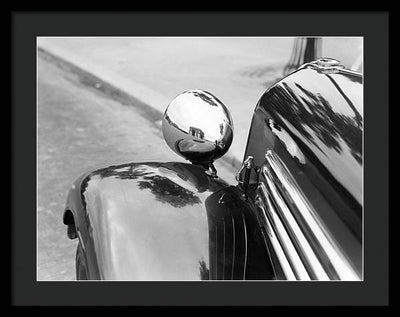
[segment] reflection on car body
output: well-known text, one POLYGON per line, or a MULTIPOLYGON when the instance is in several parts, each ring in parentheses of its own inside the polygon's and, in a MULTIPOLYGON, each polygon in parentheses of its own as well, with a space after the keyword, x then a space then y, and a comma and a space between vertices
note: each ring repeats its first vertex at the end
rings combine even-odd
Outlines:
POLYGON ((77 179, 68 195, 64 216, 70 238, 79 238, 77 254, 77 279, 142 280, 362 280, 362 182, 363 152, 362 145, 363 123, 362 76, 345 68, 333 59, 322 59, 305 64, 276 83, 263 94, 255 107, 242 166, 237 174, 237 184, 229 184, 220 178, 213 162, 225 154, 231 145, 233 136, 233 121, 226 106, 209 92, 197 89, 184 92, 171 101, 164 114, 162 128, 165 139, 170 148, 190 162, 144 163, 131 163, 103 168, 86 174, 77 179))

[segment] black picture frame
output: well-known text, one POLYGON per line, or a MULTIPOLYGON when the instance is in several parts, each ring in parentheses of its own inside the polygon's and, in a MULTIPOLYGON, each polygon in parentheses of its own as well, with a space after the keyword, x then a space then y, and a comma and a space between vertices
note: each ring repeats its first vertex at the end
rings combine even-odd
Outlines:
POLYGON ((186 306, 246 306, 250 305, 265 306, 323 306, 327 305, 352 306, 385 306, 389 304, 389 124, 389 13, 385 11, 370 12, 169 12, 38 12, 12 11, 11 15, 12 81, 12 224, 11 236, 12 240, 11 305, 35 305, 61 305, 186 306), (364 36, 364 100, 365 104, 364 175, 364 238, 364 282, 200 282, 43 282, 36 281, 36 110, 36 37, 41 36, 314 36, 364 36))

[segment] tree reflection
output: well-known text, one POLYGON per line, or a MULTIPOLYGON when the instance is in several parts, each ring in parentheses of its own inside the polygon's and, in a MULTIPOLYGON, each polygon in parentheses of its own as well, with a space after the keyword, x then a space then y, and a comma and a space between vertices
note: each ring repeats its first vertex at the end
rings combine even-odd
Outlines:
POLYGON ((194 193, 180 186, 170 179, 158 174, 154 170, 149 170, 133 164, 124 164, 126 165, 112 166, 97 170, 90 175, 93 176, 97 175, 103 178, 113 177, 114 178, 124 180, 128 179, 131 180, 137 180, 138 188, 142 190, 149 189, 154 196, 156 200, 163 203, 167 203, 178 208, 190 205, 199 204, 201 201, 194 193))
POLYGON ((150 176, 144 176, 142 180, 138 182, 139 188, 142 189, 149 189, 156 196, 156 200, 160 201, 164 203, 168 203, 175 207, 183 207, 187 205, 191 205, 198 204, 202 201, 190 191, 178 185, 169 179, 165 177, 158 175, 152 175, 150 176))
MULTIPOLYGON (((283 83, 272 88, 263 100, 267 107, 276 110, 278 114, 287 120, 304 137, 319 149, 318 143, 314 140, 314 135, 328 147, 339 153, 342 151, 342 146, 343 140, 351 150, 352 155, 360 165, 362 162, 362 117, 355 109, 354 105, 348 104, 354 112, 354 117, 348 116, 335 112, 329 102, 321 94, 315 94, 296 83, 296 87, 303 93, 301 94, 296 93, 287 83, 283 83), (311 129, 313 134, 308 131, 311 129)), ((278 117, 276 121, 283 126, 285 125, 278 117)), ((349 103, 348 98, 344 99, 349 103)))
POLYGON ((208 95, 203 92, 199 92, 194 90, 195 91, 190 91, 190 93, 197 97, 201 98, 203 101, 211 105, 212 106, 216 106, 217 108, 220 102, 221 105, 221 101, 220 101, 215 97, 214 96, 212 97, 208 95))
POLYGON ((116 166, 111 166, 94 171, 91 175, 95 176, 96 175, 100 176, 101 178, 114 177, 120 179, 136 179, 140 177, 142 177, 146 175, 151 174, 151 172, 144 169, 137 168, 134 164, 128 163, 129 164, 125 164, 116 166))

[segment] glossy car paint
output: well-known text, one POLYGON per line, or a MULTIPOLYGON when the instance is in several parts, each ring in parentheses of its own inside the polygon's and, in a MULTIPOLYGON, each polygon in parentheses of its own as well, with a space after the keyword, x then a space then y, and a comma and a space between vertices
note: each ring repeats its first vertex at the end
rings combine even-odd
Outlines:
MULTIPOLYGON (((255 167, 261 167, 265 165, 267 150, 278 157, 300 189, 303 197, 307 199, 327 233, 347 259, 360 279, 362 274, 362 138, 363 125, 362 76, 345 70, 324 73, 313 67, 305 66, 274 85, 262 96, 255 110, 249 134, 247 148, 244 157, 253 156, 255 167)), ((266 181, 253 172, 251 182, 254 191, 259 181, 266 181)), ((294 202, 287 200, 288 208, 295 207, 294 202)), ((333 271, 331 278, 338 278, 333 271)))
POLYGON ((66 209, 72 211, 79 231, 78 235, 84 247, 89 269, 90 279, 124 280, 195 280, 216 278, 221 279, 270 278, 272 273, 265 247, 257 233, 255 219, 246 204, 240 201, 238 189, 231 189, 223 180, 209 176, 202 167, 183 163, 131 163, 102 169, 81 177, 70 191, 66 209))

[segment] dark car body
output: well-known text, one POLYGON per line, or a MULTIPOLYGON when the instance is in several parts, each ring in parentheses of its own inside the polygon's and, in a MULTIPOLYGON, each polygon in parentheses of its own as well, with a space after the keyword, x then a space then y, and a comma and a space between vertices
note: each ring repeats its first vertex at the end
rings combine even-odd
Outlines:
POLYGON ((255 108, 243 160, 244 164, 237 176, 238 184, 231 185, 207 172, 207 168, 200 164, 171 162, 163 163, 131 163, 103 168, 80 176, 69 191, 63 221, 67 225, 70 238, 79 238, 77 257, 77 279, 133 280, 245 280, 362 280, 363 237, 362 228, 363 185, 362 180, 363 88, 361 75, 345 69, 330 60, 320 60, 304 65, 269 88, 261 97, 255 108))

